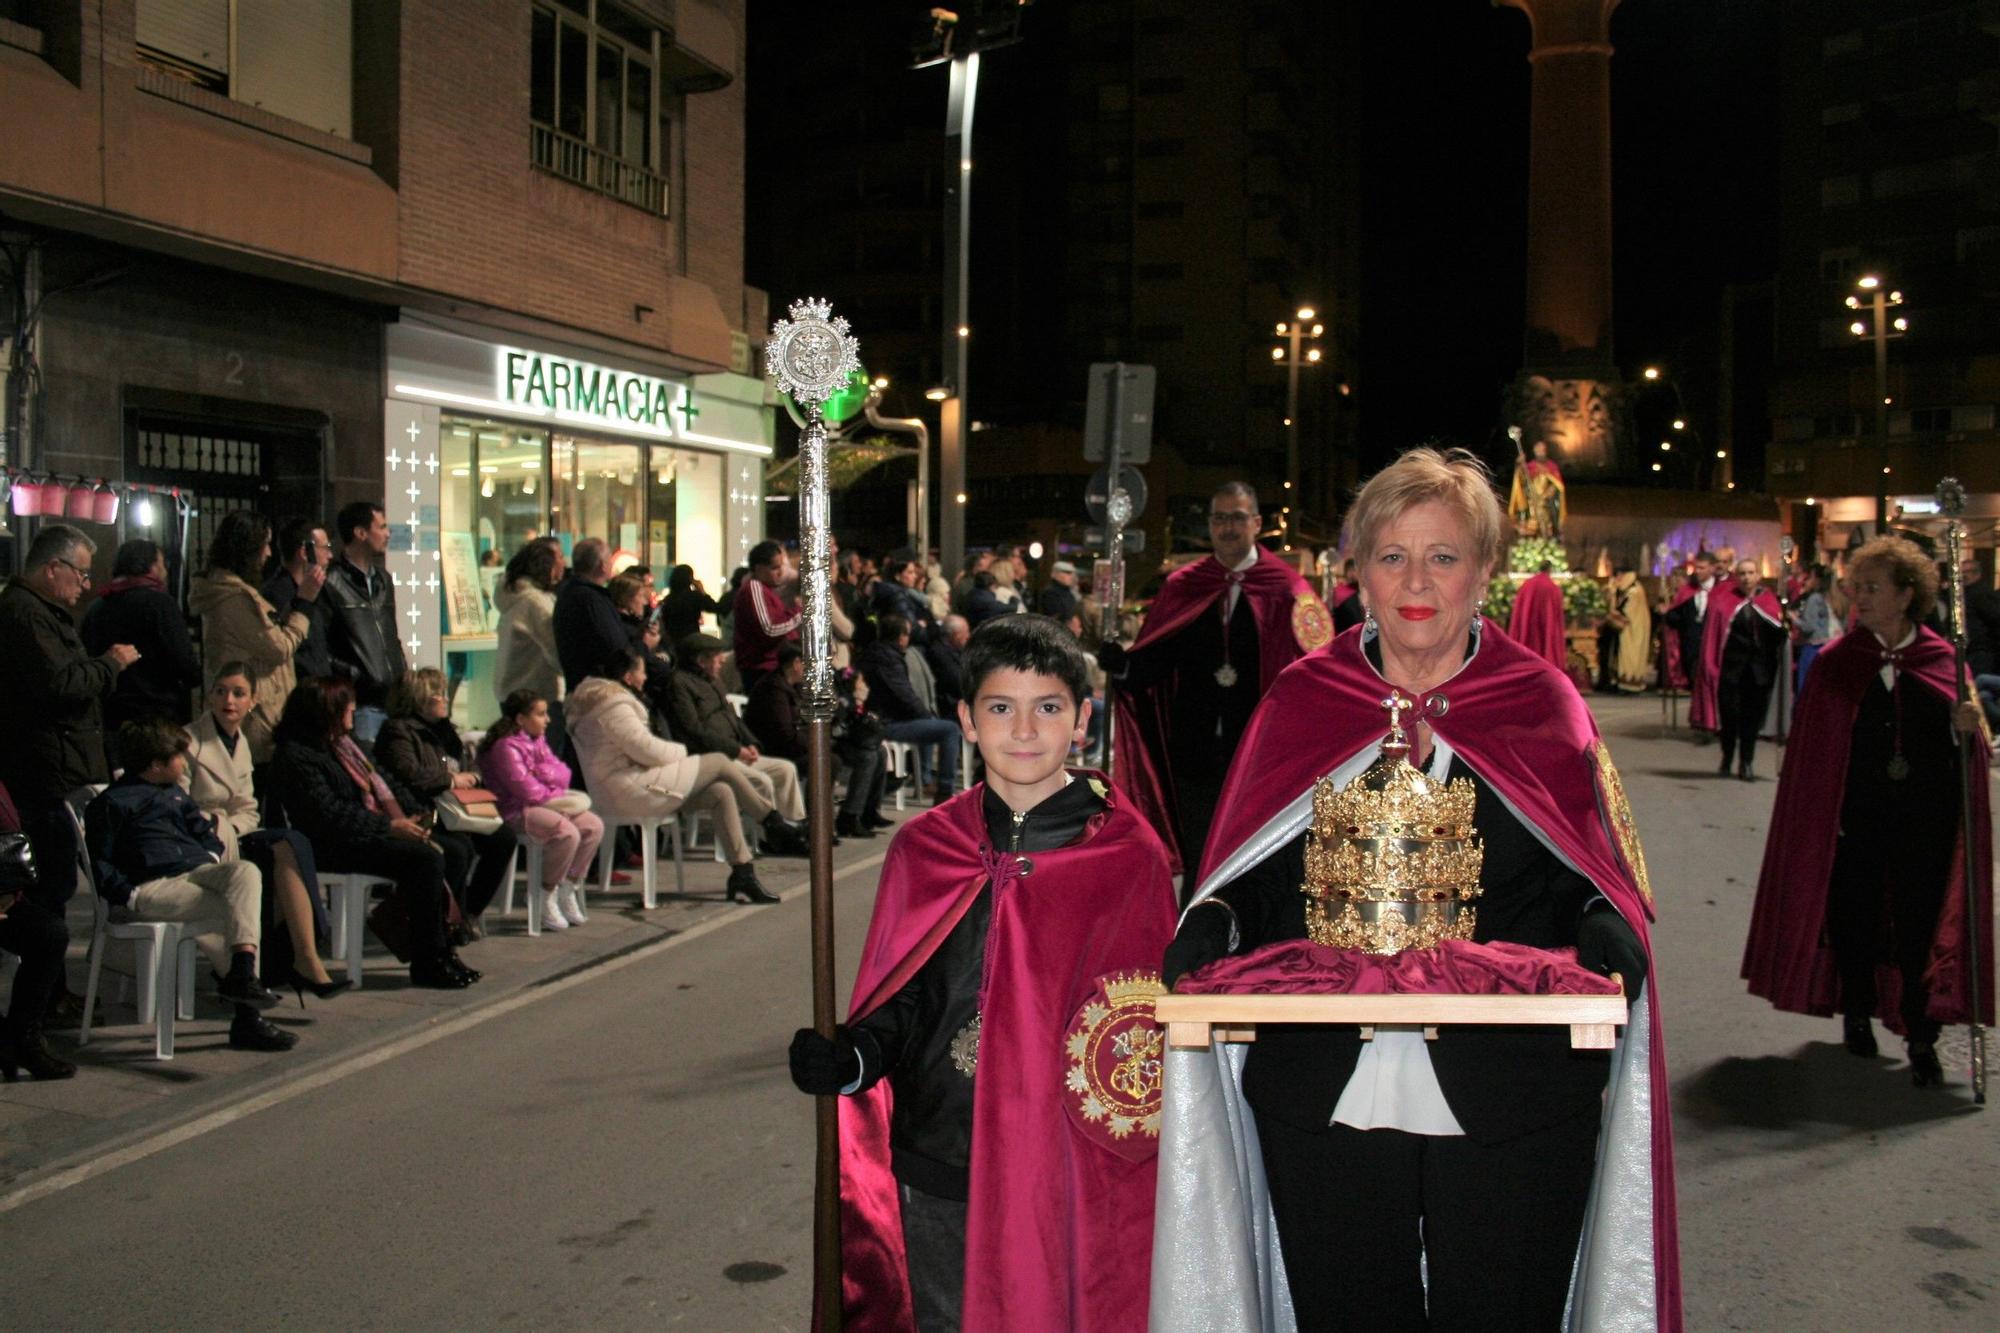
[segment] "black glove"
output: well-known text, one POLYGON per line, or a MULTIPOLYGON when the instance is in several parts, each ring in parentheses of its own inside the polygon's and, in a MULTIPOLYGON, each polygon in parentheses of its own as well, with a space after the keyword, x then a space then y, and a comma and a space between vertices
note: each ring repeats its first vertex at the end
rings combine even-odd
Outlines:
POLYGON ((846 1027, 840 1027, 833 1038, 829 1039, 808 1028, 798 1029, 790 1046, 789 1059, 792 1080, 799 1090, 810 1095, 837 1095, 861 1074, 860 1061, 846 1027))
POLYGON ((1236 924, 1233 911, 1220 901, 1211 899, 1189 911, 1177 933, 1165 952, 1161 969, 1163 985, 1170 991, 1181 977, 1231 953, 1236 924))
POLYGON ((1582 966, 1606 976, 1616 972, 1621 976, 1628 1001, 1636 1000, 1647 976, 1646 954, 1633 930, 1609 903, 1598 902, 1587 911, 1579 923, 1577 935, 1577 957, 1582 966))
POLYGON ((1125 669, 1128 655, 1125 646, 1121 643, 1113 641, 1106 641, 1101 643, 1097 653, 1098 664, 1107 674, 1115 677, 1122 675, 1125 669))

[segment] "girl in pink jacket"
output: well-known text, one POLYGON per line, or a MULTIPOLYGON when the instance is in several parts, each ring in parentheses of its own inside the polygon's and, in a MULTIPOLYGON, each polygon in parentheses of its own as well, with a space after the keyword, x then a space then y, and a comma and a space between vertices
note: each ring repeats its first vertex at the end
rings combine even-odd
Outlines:
POLYGON ((547 700, 531 689, 517 689, 502 702, 502 716, 487 733, 480 747, 479 762, 484 785, 495 795, 501 815, 521 834, 543 847, 544 924, 558 930, 586 921, 578 893, 592 865, 605 830, 601 819, 587 808, 587 798, 571 790, 572 772, 552 751, 545 738, 550 721, 547 700), (581 804, 585 807, 571 812, 561 807, 581 804))

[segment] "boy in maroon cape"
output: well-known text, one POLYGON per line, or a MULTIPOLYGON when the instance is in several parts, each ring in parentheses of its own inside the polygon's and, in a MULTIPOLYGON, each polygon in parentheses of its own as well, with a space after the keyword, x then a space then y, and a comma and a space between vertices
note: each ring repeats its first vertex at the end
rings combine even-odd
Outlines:
POLYGON ((1302 575, 1256 543, 1260 516, 1256 492, 1244 482, 1229 482, 1211 496, 1209 520, 1215 554, 1173 572, 1148 610, 1143 630, 1130 650, 1108 643, 1099 660, 1117 680, 1115 783, 1166 843, 1175 872, 1186 871, 1190 889, 1222 785, 1245 727, 1266 691, 1289 664, 1332 640, 1334 621, 1302 575))
POLYGON ((1163 1040, 1151 1017, 1158 961, 1174 930, 1174 891, 1165 851, 1155 834, 1096 775, 1066 773, 1064 763, 1089 721, 1089 662, 1068 632, 1046 617, 1020 614, 982 624, 965 649, 960 724, 985 761, 987 780, 903 825, 886 860, 847 1024, 830 1040, 800 1029, 789 1056, 794 1084, 811 1095, 840 1094, 843 1298, 849 1330, 1026 1329, 1142 1330, 1146 1323, 1163 1040))
POLYGON ((1510 636, 1531 652, 1549 662, 1560 672, 1568 675, 1568 651, 1564 631, 1564 606, 1562 590, 1551 576, 1552 566, 1544 561, 1536 574, 1527 579, 1517 591, 1511 610, 1507 629, 1510 636))
POLYGON ((1783 1010, 1820 1016, 1842 1013, 1847 1049, 1867 1058, 1877 1054, 1872 1017, 1906 1037, 1913 1082, 1934 1087, 1944 1079, 1934 1046, 1942 1024, 1970 1021, 1972 969, 1976 959, 1983 1023, 1993 1022, 1992 892, 1981 883, 1974 922, 1966 922, 1965 841, 1959 828, 1961 746, 1970 747, 1973 770, 1971 856, 1983 882, 1992 863, 1986 744, 1976 704, 1958 704, 1953 648, 1922 623, 1935 599, 1936 571, 1922 551, 1900 538, 1878 538, 1851 559, 1849 581, 1859 625, 1819 652, 1797 709, 1782 769, 1741 972, 1750 990, 1783 1010))

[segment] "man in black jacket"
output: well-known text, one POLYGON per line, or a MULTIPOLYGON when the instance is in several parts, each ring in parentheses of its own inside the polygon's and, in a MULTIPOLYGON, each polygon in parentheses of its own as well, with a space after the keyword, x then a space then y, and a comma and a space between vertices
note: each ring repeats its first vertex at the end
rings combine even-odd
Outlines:
POLYGON ((911 639, 907 620, 891 612, 878 618, 878 638, 861 650, 856 664, 870 687, 870 709, 886 721, 886 738, 914 746, 919 788, 931 786, 935 772, 935 798, 939 803, 954 794, 961 763, 962 737, 958 722, 938 717, 923 705, 911 681, 904 655, 911 639), (936 770, 930 768, 932 747, 938 751, 936 770))
POLYGON ((201 688, 201 670, 179 602, 166 588, 166 562, 158 543, 137 538, 120 546, 113 564, 113 577, 83 616, 80 632, 87 652, 102 653, 115 643, 130 643, 140 654, 139 660, 121 675, 103 707, 108 758, 113 767, 120 766, 115 743, 118 729, 123 723, 157 715, 184 725, 191 719, 191 696, 201 688))
POLYGON ((327 626, 327 603, 319 597, 308 599, 300 595, 301 581, 307 569, 316 566, 325 571, 334 551, 323 525, 311 519, 295 517, 286 521, 278 532, 276 551, 278 567, 259 589, 263 598, 282 613, 294 609, 306 615, 310 626, 306 637, 294 651, 294 665, 297 679, 326 676, 334 673, 327 626))
POLYGON ((64 798, 79 785, 108 782, 100 708, 121 672, 140 658, 129 643, 114 643, 94 658, 88 654, 70 614, 89 583, 94 544, 75 528, 54 524, 43 527, 28 551, 24 570, 0 594, 0 662, 5 662, 9 686, 6 707, 0 707, 0 778, 15 800, 24 830, 33 844, 38 871, 33 898, 58 915, 75 891, 79 848, 64 798))
POLYGON ((598 673, 599 667, 630 640, 607 586, 611 579, 606 542, 599 538, 586 538, 577 542, 570 557, 570 573, 557 590, 553 619, 553 635, 567 690, 573 691, 584 678, 598 673))
POLYGON ((368 501, 357 501, 342 507, 335 522, 343 549, 330 568, 321 600, 326 603, 329 651, 335 670, 352 678, 357 698, 353 732, 358 743, 370 746, 386 717, 387 692, 405 671, 405 659, 398 631, 393 584, 387 572, 376 565, 386 556, 390 532, 382 505, 368 501))
POLYGON ((724 753, 748 769, 753 783, 782 819, 794 824, 804 821, 806 815, 796 767, 792 761, 763 753, 753 732, 736 713, 720 684, 721 660, 727 648, 718 638, 698 633, 683 641, 677 652, 679 665, 674 673, 671 723, 674 737, 694 754, 724 753))

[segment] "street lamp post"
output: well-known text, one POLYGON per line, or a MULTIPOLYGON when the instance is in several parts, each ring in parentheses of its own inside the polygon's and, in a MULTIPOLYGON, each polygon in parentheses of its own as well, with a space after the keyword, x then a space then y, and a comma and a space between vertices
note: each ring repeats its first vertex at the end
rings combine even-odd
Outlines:
POLYGON ((1291 510, 1302 505, 1298 419, 1299 413, 1299 379, 1302 368, 1319 365, 1322 358, 1321 348, 1304 345, 1319 340, 1325 326, 1316 320, 1316 309, 1306 304, 1297 309, 1294 320, 1277 322, 1276 332, 1287 343, 1272 346, 1273 363, 1284 366, 1288 373, 1286 408, 1284 419, 1287 456, 1284 505, 1284 528, 1288 540, 1292 529, 1291 510))
POLYGON ((1889 399, 1887 365, 1887 343, 1889 339, 1905 336, 1909 327, 1908 319, 1902 315, 1889 316, 1888 307, 1903 305, 1904 297, 1900 290, 1886 291, 1878 275, 1863 275, 1856 283, 1859 294, 1849 294, 1845 303, 1850 310, 1868 312, 1868 319, 1855 319, 1848 328, 1854 336, 1872 339, 1875 371, 1875 420, 1879 469, 1876 476, 1877 536, 1887 533, 1888 524, 1888 480, 1890 473, 1888 458, 1888 419, 1889 399))

